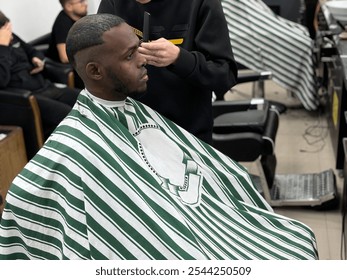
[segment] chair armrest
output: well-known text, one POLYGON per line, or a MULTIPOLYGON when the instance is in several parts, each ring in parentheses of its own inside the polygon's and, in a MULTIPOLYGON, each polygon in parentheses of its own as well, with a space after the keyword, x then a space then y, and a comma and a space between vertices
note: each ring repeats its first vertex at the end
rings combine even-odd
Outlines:
POLYGON ((213 118, 215 118, 223 114, 235 112, 239 112, 251 110, 268 110, 269 106, 269 105, 268 101, 261 98, 254 98, 250 100, 243 100, 223 101, 219 101, 219 100, 212 103, 213 113, 213 118))
POLYGON ((72 85, 73 79, 71 82, 71 74, 73 77, 73 69, 71 65, 69 64, 65 64, 58 62, 54 61, 50 58, 46 58, 45 61, 45 67, 43 73, 44 77, 55 83, 58 83, 65 84, 70 87, 73 87, 73 83, 72 85))
POLYGON ((2 101, 6 102, 6 100, 13 100, 11 99, 18 100, 26 99, 31 95, 31 91, 25 89, 13 88, 8 87, 4 89, 0 89, 0 101, 2 101))
POLYGON ((16 88, 6 88, 4 89, 0 89, 0 115, 1 123, 5 125, 20 126, 23 130, 27 154, 29 159, 42 147, 44 140, 44 136, 42 126, 42 122, 40 110, 35 95, 32 95, 30 91, 16 88))
MULTIPOLYGON (((74 73, 73 68, 70 64, 66 64, 52 60, 51 58, 45 57, 45 67, 42 73, 47 79, 54 83, 64 84, 71 88, 75 87, 74 78, 74 73)), ((29 42, 34 48, 46 54, 48 50, 51 37, 51 33, 47 33, 29 42)))
POLYGON ((241 83, 254 82, 259 81, 268 80, 272 78, 272 72, 270 71, 259 71, 261 72, 255 71, 239 71, 238 74, 237 83, 241 83))
POLYGON ((32 40, 28 42, 31 45, 36 49, 45 53, 48 49, 50 41, 51 35, 51 33, 47 33, 32 40))

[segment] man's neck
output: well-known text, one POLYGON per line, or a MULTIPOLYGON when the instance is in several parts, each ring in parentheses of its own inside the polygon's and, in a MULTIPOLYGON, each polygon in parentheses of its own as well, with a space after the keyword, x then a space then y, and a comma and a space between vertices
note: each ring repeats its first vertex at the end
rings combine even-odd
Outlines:
POLYGON ((106 100, 101 98, 94 95, 89 91, 86 88, 85 90, 86 92, 89 97, 96 102, 106 107, 123 107, 125 104, 125 99, 120 101, 116 101, 106 100))

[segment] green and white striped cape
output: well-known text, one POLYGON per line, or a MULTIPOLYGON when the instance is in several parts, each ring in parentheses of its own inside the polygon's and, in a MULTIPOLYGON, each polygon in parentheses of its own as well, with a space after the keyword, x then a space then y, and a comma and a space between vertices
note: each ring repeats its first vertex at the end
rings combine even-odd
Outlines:
POLYGON ((129 98, 119 107, 107 107, 97 102, 85 89, 80 95, 72 111, 46 142, 44 146, 15 179, 9 191, 0 229, 0 259, 202 259, 317 259, 316 241, 313 232, 302 223, 276 214, 255 189, 245 168, 204 143, 144 105, 129 98))

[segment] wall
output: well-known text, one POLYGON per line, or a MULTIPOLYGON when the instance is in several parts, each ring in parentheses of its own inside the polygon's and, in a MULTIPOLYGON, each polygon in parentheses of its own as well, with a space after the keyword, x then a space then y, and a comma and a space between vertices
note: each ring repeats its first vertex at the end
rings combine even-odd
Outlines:
MULTIPOLYGON (((11 20, 13 27, 13 31, 23 39, 29 41, 42 35, 49 32, 57 15, 62 8, 58 0, 0 0, 0 10, 11 20)), ((89 14, 96 13, 99 4, 101 0, 88 0, 88 8, 89 14)))

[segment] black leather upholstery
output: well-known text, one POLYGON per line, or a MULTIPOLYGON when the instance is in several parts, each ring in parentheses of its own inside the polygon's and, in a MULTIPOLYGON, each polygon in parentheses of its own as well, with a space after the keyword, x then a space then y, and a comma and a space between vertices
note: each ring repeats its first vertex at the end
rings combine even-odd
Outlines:
MULTIPOLYGON (((36 98, 32 96, 30 91, 19 89, 8 88, 4 90, 0 90, 0 121, 1 125, 9 125, 18 126, 22 128, 23 132, 26 150, 28 159, 32 158, 40 148, 41 144, 38 140, 38 134, 37 127, 35 123, 35 113, 30 101, 30 98, 36 98)), ((42 136, 42 129, 41 134, 42 136)))
POLYGON ((217 101, 213 103, 214 118, 213 141, 213 146, 224 154, 237 161, 244 162, 251 162, 260 159, 263 166, 263 170, 270 188, 274 178, 276 165, 275 146, 275 141, 279 123, 279 114, 275 108, 266 100, 261 100, 260 102, 246 101, 217 101))
POLYGON ((56 62, 49 58, 45 58, 45 67, 43 72, 43 76, 53 82, 56 83, 64 84, 70 87, 73 87, 73 77, 71 77, 71 75, 73 76, 73 69, 71 65, 62 63, 56 62))

